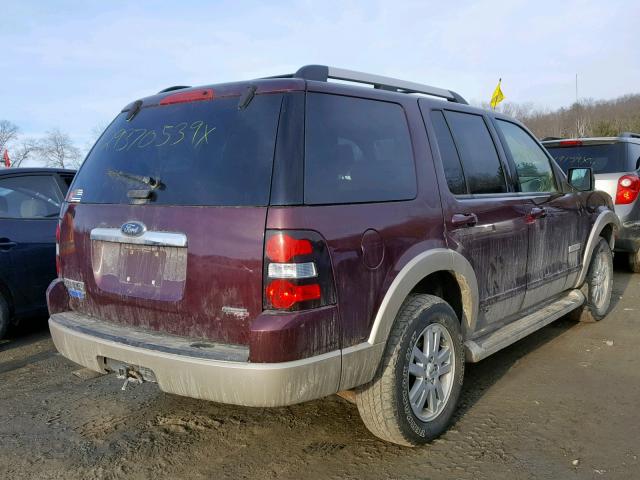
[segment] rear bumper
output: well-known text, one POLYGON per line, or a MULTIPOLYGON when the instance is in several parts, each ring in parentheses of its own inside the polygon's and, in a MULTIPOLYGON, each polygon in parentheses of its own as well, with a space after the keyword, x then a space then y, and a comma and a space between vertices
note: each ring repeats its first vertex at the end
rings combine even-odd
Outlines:
POLYGON ((120 326, 117 335, 108 324, 70 311, 51 314, 49 325, 55 346, 63 356, 85 367, 105 374, 106 359, 151 370, 161 390, 170 393, 224 403, 248 406, 270 407, 289 405, 323 397, 335 393, 340 389, 342 352, 338 350, 300 360, 275 363, 252 363, 240 360, 246 357, 241 349, 225 346, 214 346, 209 352, 201 353, 178 339, 138 331, 125 333, 120 326))

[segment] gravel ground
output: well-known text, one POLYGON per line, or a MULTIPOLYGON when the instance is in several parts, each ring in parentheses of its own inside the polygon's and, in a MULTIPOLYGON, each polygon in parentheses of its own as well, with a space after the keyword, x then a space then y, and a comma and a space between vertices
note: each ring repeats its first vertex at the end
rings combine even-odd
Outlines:
POLYGON ((640 479, 640 347, 640 275, 615 272, 614 309, 606 319, 596 324, 578 324, 562 319, 476 365, 468 365, 460 408, 451 429, 441 438, 422 448, 408 449, 385 443, 371 436, 360 421, 356 407, 337 396, 286 408, 268 409, 234 407, 164 394, 151 383, 121 391, 122 382, 111 376, 82 379, 71 374, 80 368, 57 354, 44 323, 15 332, 10 339, 0 342, 0 479, 177 478, 296 478, 332 478, 581 479, 640 479))

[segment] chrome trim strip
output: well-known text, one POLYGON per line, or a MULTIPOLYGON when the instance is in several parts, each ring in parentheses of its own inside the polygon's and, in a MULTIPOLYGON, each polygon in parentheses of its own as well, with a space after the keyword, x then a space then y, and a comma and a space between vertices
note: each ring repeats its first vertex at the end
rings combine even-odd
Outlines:
POLYGON ((187 239, 186 234, 170 232, 146 231, 141 235, 136 237, 123 234, 120 228, 95 228, 91 230, 90 236, 91 240, 96 240, 120 243, 150 245, 180 247, 187 247, 187 239))

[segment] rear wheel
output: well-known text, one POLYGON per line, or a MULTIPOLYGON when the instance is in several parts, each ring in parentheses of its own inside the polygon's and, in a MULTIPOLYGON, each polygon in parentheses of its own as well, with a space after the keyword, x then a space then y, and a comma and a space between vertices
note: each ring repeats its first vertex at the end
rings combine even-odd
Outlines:
POLYGON ((630 270, 635 273, 640 273, 640 249, 634 253, 629 253, 628 256, 628 262, 630 270))
POLYGON ((356 403, 364 423, 373 434, 384 440, 407 446, 423 444, 439 436, 448 426, 458 400, 463 380, 464 366, 464 356, 460 324, 452 308, 440 298, 424 294, 417 294, 408 297, 395 320, 380 367, 373 380, 356 391, 356 403))
POLYGON ((0 292, 0 339, 4 338, 8 330, 10 322, 10 313, 9 309, 8 304, 0 292))
POLYGON ((573 318, 583 322, 593 322, 598 321, 605 317, 609 310, 610 306, 613 287, 613 264, 612 253, 608 243, 605 239, 601 238, 599 242, 594 249, 584 285, 582 289, 586 297, 586 301, 583 306, 575 310, 572 314, 573 318))

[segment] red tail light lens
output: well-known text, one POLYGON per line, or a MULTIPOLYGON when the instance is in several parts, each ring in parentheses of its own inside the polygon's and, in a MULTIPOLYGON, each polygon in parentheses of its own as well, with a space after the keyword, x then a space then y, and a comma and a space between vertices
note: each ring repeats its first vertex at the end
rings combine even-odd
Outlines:
POLYGON ((267 230, 265 240, 265 246, 263 264, 263 283, 264 287, 263 308, 267 310, 281 310, 296 311, 316 308, 335 303, 335 291, 332 268, 329 254, 326 243, 317 232, 287 230, 289 231, 267 230))
POLYGON ((159 104, 162 106, 180 103, 187 103, 197 101, 210 100, 214 100, 214 93, 213 89, 198 89, 194 90, 172 94, 167 96, 162 99, 159 104))
POLYGON ((297 303, 312 300, 316 300, 321 298, 321 290, 319 284, 301 285, 296 285, 286 280, 273 280, 268 285, 266 291, 267 299, 272 306, 279 309, 288 309, 297 303))
POLYGON ((281 263, 287 262, 295 257, 303 255, 308 255, 313 253, 313 248, 311 242, 307 239, 298 239, 286 234, 275 234, 266 241, 265 252, 269 260, 281 263))
POLYGON ((619 178, 617 189, 615 203, 620 205, 629 204, 635 201, 640 191, 640 178, 635 175, 625 175, 619 178))

